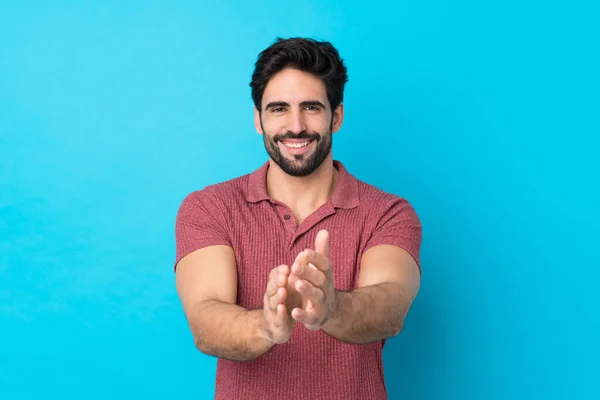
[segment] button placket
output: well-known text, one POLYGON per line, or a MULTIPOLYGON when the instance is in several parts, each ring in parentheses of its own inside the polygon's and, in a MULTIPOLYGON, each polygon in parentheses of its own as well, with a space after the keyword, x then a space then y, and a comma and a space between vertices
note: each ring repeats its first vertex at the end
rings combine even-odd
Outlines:
POLYGON ((297 228, 295 219, 290 209, 286 206, 280 205, 278 209, 278 213, 284 225, 286 230, 289 234, 293 235, 297 228))

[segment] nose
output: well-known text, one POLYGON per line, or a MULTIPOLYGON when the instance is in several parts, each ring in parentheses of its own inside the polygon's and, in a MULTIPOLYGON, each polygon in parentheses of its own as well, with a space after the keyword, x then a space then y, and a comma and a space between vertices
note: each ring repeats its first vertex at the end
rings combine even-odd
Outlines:
POLYGON ((301 110, 295 110, 289 113, 289 117, 287 129, 294 134, 298 134, 307 130, 306 122, 305 117, 301 110))

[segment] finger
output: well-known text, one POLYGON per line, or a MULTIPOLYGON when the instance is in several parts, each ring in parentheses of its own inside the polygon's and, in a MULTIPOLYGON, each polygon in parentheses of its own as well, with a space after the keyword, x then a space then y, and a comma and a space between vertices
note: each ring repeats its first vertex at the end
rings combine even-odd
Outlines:
POLYGON ((297 291, 315 304, 323 304, 325 299, 324 292, 310 283, 304 280, 298 280, 295 285, 297 291))
POLYGON ((269 306, 271 310, 275 311, 278 305, 284 303, 286 298, 287 292, 285 288, 280 287, 274 295, 269 298, 269 306))
POLYGON ((315 241, 315 246, 316 252, 322 255, 328 259, 330 256, 329 237, 329 233, 325 230, 320 230, 317 234, 315 241))
POLYGON ((278 286, 279 287, 284 287, 287 285, 288 281, 288 275, 281 273, 277 276, 276 283, 278 286))
POLYGON ((285 326, 287 317, 286 308, 285 304, 278 304, 276 310, 276 315, 274 321, 274 325, 277 327, 281 327, 285 326))
POLYGON ((316 313, 306 311, 300 308, 293 308, 291 315, 294 320, 307 326, 307 328, 317 325, 318 319, 316 313))
POLYGON ((277 284, 282 287, 286 287, 288 279, 290 272, 290 268, 286 265, 282 265, 278 267, 278 271, 277 284))
POLYGON ((301 274, 304 268, 308 265, 308 261, 306 257, 305 251, 301 251, 296 257, 296 258, 291 268, 291 273, 293 273, 297 275, 301 274))
MULTIPOLYGON (((285 285, 285 281, 283 285, 279 283, 283 280, 282 276, 283 266, 278 266, 270 271, 269 278, 267 285, 267 289, 265 295, 269 297, 274 295, 278 288, 285 285)), ((287 266, 284 267, 288 268, 287 266)))
POLYGON ((313 264, 317 269, 326 273, 330 267, 329 263, 329 259, 323 255, 313 250, 308 249, 303 251, 303 255, 308 263, 313 264))
POLYGON ((313 250, 307 249, 298 254, 294 263, 291 268, 291 272, 298 276, 302 274, 305 269, 320 269, 312 263, 318 263, 324 264, 323 268, 327 268, 328 263, 328 259, 324 258, 313 250), (309 262, 311 261, 307 255, 312 254, 313 262, 309 262))
POLYGON ((273 296, 279 287, 283 287, 287 285, 287 278, 289 274, 290 268, 286 265, 282 265, 275 268, 270 272, 269 276, 269 280, 267 285, 267 289, 265 293, 267 297, 273 296))
POLYGON ((269 279, 267 286, 266 293, 265 291, 265 296, 269 298, 275 294, 277 290, 280 286, 278 283, 278 275, 274 274, 270 274, 273 276, 269 279))
POLYGON ((277 269, 279 274, 282 274, 288 276, 290 272, 290 267, 289 269, 288 265, 283 264, 277 267, 277 269))
POLYGON ((294 271, 294 274, 299 278, 307 281, 314 286, 319 288, 323 288, 327 282, 327 278, 326 274, 315 267, 306 267, 297 270, 298 272, 294 271))

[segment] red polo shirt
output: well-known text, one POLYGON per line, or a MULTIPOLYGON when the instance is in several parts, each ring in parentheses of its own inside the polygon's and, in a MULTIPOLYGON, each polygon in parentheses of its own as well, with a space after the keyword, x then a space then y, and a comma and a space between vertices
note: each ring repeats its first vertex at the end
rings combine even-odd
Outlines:
MULTIPOLYGON (((420 222, 412 206, 404 199, 358 180, 345 169, 341 162, 333 161, 339 172, 338 180, 331 199, 298 225, 290 209, 284 204, 269 198, 266 188, 267 163, 252 173, 193 192, 183 200, 176 218, 176 263, 184 256, 202 247, 213 245, 227 245, 232 247, 236 258, 238 274, 238 304, 248 309, 261 309, 270 269, 282 264, 292 265, 299 251, 313 247, 318 230, 327 229, 330 237, 330 260, 337 289, 348 291, 357 287, 361 257, 366 250, 376 245, 387 244, 399 246, 411 254, 418 264, 422 230, 420 222)), ((269 352, 254 360, 241 362, 218 359, 215 399, 328 399, 387 399, 382 362, 382 349, 385 341, 364 345, 345 344, 320 331, 311 331, 297 323, 288 343, 274 346, 269 352)))

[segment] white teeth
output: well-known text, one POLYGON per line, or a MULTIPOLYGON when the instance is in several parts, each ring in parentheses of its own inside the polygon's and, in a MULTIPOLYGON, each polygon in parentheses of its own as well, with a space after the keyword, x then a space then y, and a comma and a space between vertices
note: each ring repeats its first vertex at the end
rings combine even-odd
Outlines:
POLYGON ((305 146, 308 145, 309 141, 305 142, 299 143, 284 143, 287 147, 294 148, 300 148, 305 146))

